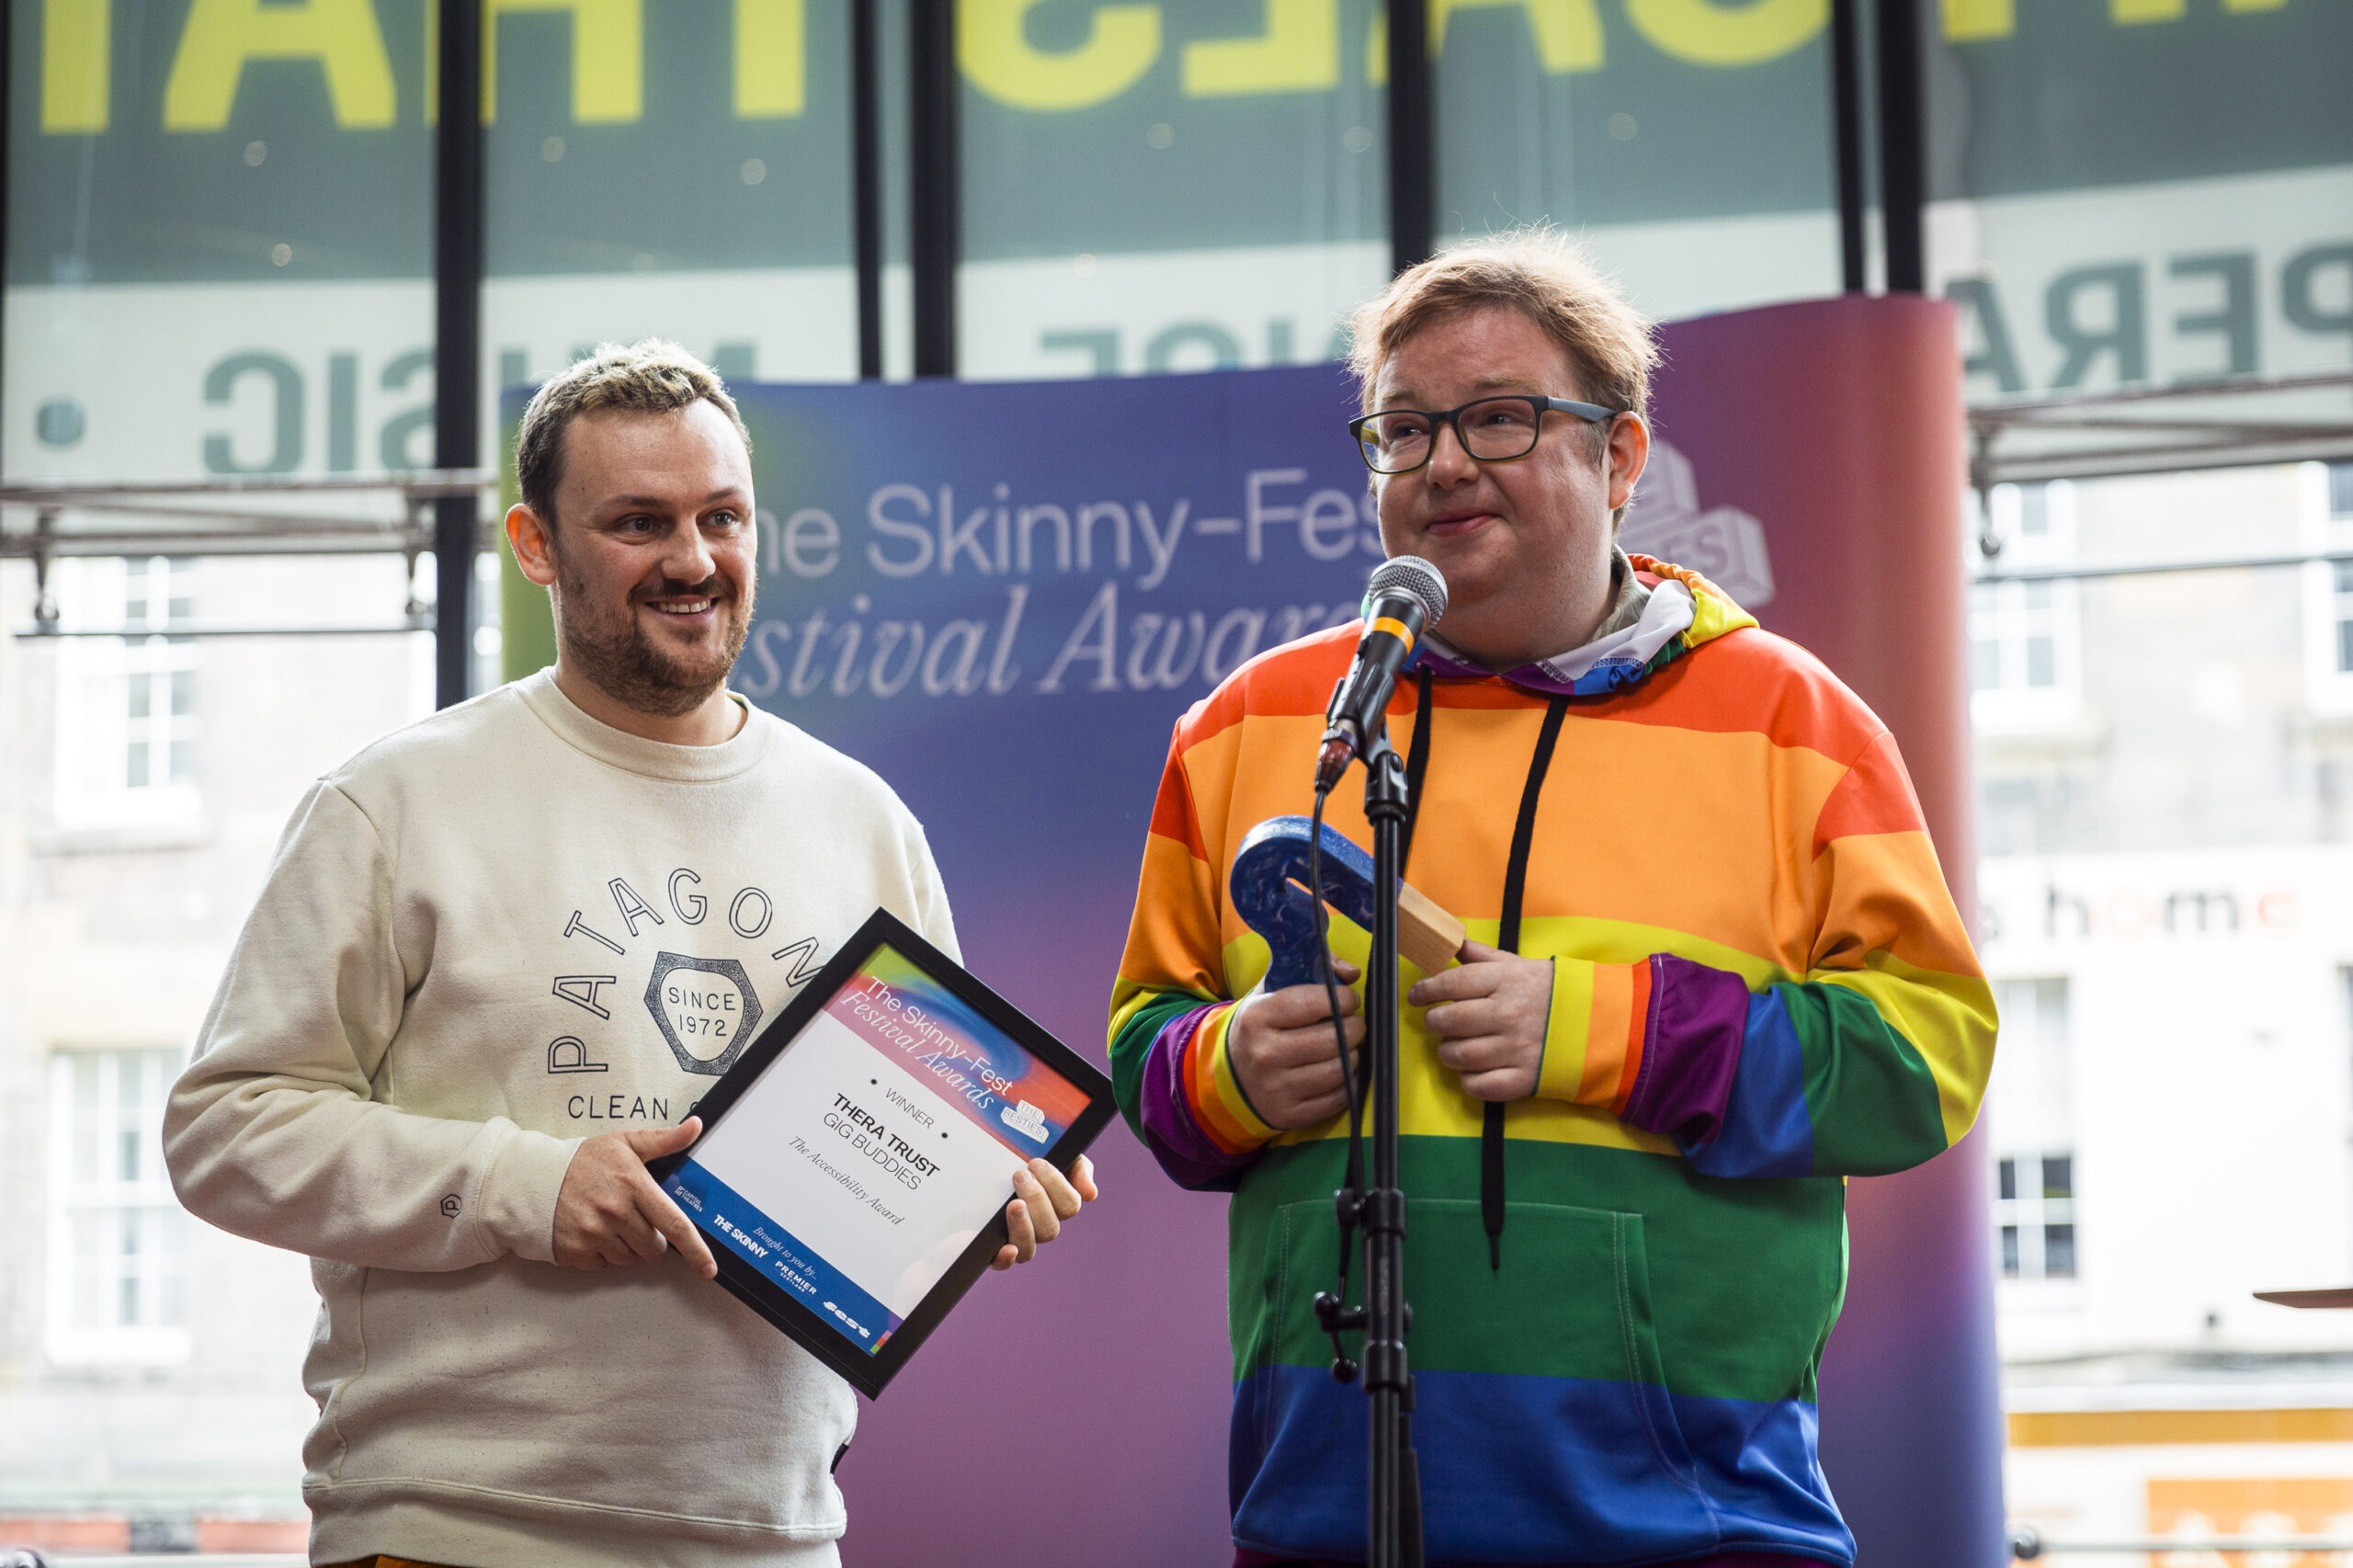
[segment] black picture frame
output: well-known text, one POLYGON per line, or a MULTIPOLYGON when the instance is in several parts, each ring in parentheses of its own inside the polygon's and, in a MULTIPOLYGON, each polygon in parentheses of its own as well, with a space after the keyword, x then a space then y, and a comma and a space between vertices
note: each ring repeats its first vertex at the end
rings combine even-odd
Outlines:
MULTIPOLYGON (((665 1184, 715 1131, 726 1116, 878 949, 891 947, 1054 1073, 1086 1092, 1087 1105, 1041 1156, 1065 1174, 1110 1121, 1115 1110, 1109 1077, 889 912, 879 907, 771 1021, 695 1108, 705 1124, 695 1143, 648 1166, 657 1184, 665 1184)), ((835 1326, 736 1255, 712 1229, 689 1210, 688 1217, 705 1236, 720 1269, 717 1282, 870 1398, 876 1398, 979 1278, 1009 1237, 1002 1207, 881 1346, 870 1353, 855 1346, 835 1326)))

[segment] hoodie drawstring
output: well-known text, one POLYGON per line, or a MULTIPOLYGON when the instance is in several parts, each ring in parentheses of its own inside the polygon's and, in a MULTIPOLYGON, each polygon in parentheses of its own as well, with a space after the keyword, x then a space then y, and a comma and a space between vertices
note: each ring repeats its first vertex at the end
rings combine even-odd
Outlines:
MULTIPOLYGON (((1506 871, 1497 945, 1502 950, 1517 954, 1519 950, 1522 905, 1538 804, 1564 719, 1568 699, 1556 694, 1550 699, 1522 793, 1506 871)), ((1482 1215, 1490 1244, 1492 1269, 1500 1270, 1501 1237, 1505 1222, 1505 1102, 1493 1101, 1486 1103, 1483 1133, 1481 1196, 1482 1215)))
POLYGON ((1406 764, 1408 809, 1404 826, 1400 856, 1401 876, 1409 880, 1412 847, 1428 759, 1433 714, 1432 704, 1433 674, 1427 662, 1418 662, 1415 673, 1417 699, 1415 712, 1416 723, 1406 764))

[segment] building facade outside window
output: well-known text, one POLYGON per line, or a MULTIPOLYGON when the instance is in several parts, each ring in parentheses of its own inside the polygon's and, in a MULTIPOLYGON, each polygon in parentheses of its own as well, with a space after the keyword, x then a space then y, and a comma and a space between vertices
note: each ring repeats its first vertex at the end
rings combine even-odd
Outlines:
POLYGON ((51 1062, 47 1344, 51 1359, 70 1363, 171 1363, 188 1354, 187 1218, 175 1198, 161 1159, 161 1122, 165 1098, 182 1059, 176 1050, 59 1051, 51 1062))

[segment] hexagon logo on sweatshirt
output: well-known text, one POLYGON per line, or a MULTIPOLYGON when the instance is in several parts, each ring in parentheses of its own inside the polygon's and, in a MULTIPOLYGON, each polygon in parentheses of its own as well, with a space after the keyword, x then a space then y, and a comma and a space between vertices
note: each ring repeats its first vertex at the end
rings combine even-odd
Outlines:
POLYGON ((756 1033, 763 1012, 743 965, 733 959, 713 960, 658 951, 643 1000, 684 1071, 719 1076, 734 1062, 756 1033))

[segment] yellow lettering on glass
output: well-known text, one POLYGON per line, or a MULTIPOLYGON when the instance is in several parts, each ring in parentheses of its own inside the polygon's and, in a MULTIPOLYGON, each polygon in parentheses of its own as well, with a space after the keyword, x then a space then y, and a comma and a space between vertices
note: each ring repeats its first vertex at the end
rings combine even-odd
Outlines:
POLYGON ((1726 67, 1757 64, 1792 53, 1824 29, 1829 18, 1829 0, 1749 0, 1737 4, 1720 4, 1715 0, 1627 0, 1628 19, 1662 52, 1695 64, 1726 67))
POLYGON ((529 12, 566 12, 572 20, 572 114, 574 123, 631 123, 642 119, 643 38, 642 0, 483 0, 482 119, 486 126, 495 119, 498 23, 504 16, 529 12))
POLYGON ((1327 90, 1338 85, 1339 0, 1265 0, 1265 28, 1256 37, 1199 40, 1187 44, 1182 56, 1182 88, 1188 97, 1212 97, 1327 90))
POLYGON ((792 118, 802 114, 806 106, 806 33, 804 0, 734 0, 734 114, 739 119, 792 118))
POLYGON ((44 133, 104 132, 109 122, 110 40, 111 0, 44 0, 41 58, 41 128, 44 133))
POLYGON ((261 0, 193 0, 165 85, 163 110, 165 130, 178 132, 218 131, 227 126, 247 61, 314 60, 323 70, 335 124, 342 129, 389 128, 395 120, 396 88, 371 0, 306 0, 301 4, 264 5, 261 0))
POLYGON ((2117 25, 2133 25, 2179 20, 2186 13, 2185 0, 2110 0, 2109 12, 2111 22, 2117 25))
POLYGON ((1446 30, 1454 11, 1514 6, 1523 13, 1536 43, 1539 61, 1545 73, 1556 74, 1599 70, 1606 62, 1602 22, 1594 0, 1431 0, 1429 14, 1433 55, 1442 51, 1446 30))
POLYGON ((1972 41, 2010 37, 2015 29, 2014 0, 1941 0, 1942 34, 1947 41, 1972 41))
POLYGON ((1040 0, 960 0, 957 15, 958 63, 965 77, 989 97, 1014 108, 1045 111, 1069 111, 1108 101, 1136 84, 1158 59, 1162 46, 1162 12, 1157 5, 1124 4, 1096 7, 1085 40, 1071 50, 1050 51, 1034 48, 1026 34, 1026 18, 1040 0))

